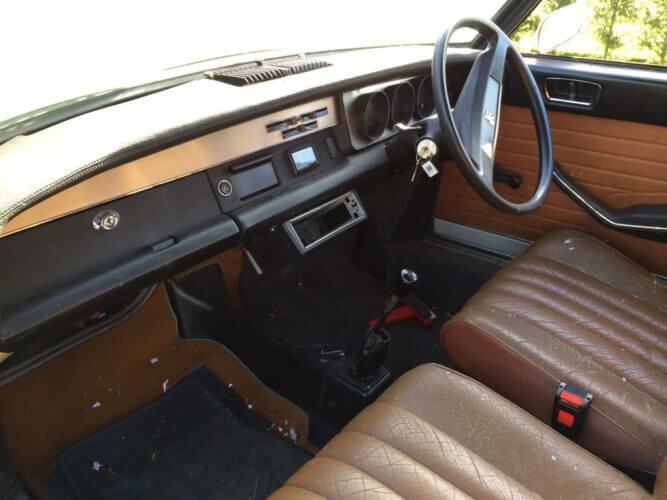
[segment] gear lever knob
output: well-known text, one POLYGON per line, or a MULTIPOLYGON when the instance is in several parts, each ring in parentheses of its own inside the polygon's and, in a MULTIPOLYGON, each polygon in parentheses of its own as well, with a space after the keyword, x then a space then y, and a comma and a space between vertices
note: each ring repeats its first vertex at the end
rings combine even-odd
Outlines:
POLYGON ((415 284, 418 280, 418 276, 414 270, 407 268, 401 270, 400 275, 400 281, 397 285, 394 293, 397 297, 402 298, 406 297, 410 292, 415 284))
POLYGON ((401 280, 406 284, 414 284, 418 279, 418 275, 413 270, 409 269, 406 268, 401 271, 401 280))

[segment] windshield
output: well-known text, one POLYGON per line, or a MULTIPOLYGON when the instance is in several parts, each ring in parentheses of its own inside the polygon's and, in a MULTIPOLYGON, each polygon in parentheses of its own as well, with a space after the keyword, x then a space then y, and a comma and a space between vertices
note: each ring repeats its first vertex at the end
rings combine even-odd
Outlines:
MULTIPOLYGON (((63 101, 110 89, 133 86, 171 77, 165 70, 199 61, 241 53, 271 49, 292 49, 299 52, 398 44, 433 43, 451 22, 466 15, 491 17, 505 0, 421 0, 417 2, 338 0, 332 2, 310 1, 266 1, 252 0, 207 2, 191 0, 181 2, 124 0, 102 3, 78 0, 42 2, 7 2, 0 18, 0 35, 3 51, 0 85, 0 121, 63 101)), ((224 65, 225 61, 211 61, 211 67, 224 65)))

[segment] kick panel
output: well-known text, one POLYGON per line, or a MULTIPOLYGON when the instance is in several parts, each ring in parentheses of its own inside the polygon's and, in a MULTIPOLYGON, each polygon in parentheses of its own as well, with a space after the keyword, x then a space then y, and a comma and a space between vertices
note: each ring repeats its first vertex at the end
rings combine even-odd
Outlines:
MULTIPOLYGON (((554 144, 554 156, 568 176, 603 204, 615 210, 639 204, 667 204, 667 127, 560 112, 549 111, 554 144)), ((525 215, 510 215, 494 209, 476 194, 453 163, 449 162, 444 167, 435 217, 534 241, 546 233, 561 229, 572 229, 592 235, 606 242, 655 273, 667 274, 667 245, 610 229, 595 221, 593 217, 554 184, 544 205, 533 213, 525 215)), ((534 190, 537 173, 537 145, 532 118, 528 107, 503 106, 496 156, 496 162, 524 179, 517 189, 496 181, 496 188, 502 195, 515 202, 528 199, 534 190)))

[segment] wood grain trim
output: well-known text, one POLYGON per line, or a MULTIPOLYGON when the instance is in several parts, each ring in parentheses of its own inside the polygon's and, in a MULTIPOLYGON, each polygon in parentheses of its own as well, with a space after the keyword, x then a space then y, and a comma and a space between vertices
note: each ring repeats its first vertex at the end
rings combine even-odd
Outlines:
MULTIPOLYGON (((641 203, 667 203, 667 127, 663 127, 559 112, 549 112, 553 135, 555 157, 569 176, 594 196, 612 209, 618 209, 641 203)), ((496 210, 482 200, 465 180, 454 164, 448 163, 444 165, 436 214, 440 218, 534 241, 545 234, 560 229, 571 229, 590 234, 610 244, 653 272, 667 275, 667 244, 652 241, 612 230, 594 220, 585 210, 554 185, 542 207, 533 213, 524 215, 510 215, 496 210)), ((502 165, 523 175, 524 181, 519 189, 514 190, 503 184, 496 184, 496 189, 510 200, 518 202, 527 200, 534 192, 537 174, 538 150, 532 117, 528 108, 503 106, 496 159, 502 165)))
POLYGON ((318 119, 318 129, 303 134, 298 137, 337 125, 339 121, 335 97, 327 97, 256 118, 165 149, 98 174, 54 195, 19 214, 0 230, 1 237, 98 205, 154 187, 201 171, 213 166, 239 158, 284 142, 280 131, 268 133, 265 128, 267 124, 326 107, 329 114, 318 119))

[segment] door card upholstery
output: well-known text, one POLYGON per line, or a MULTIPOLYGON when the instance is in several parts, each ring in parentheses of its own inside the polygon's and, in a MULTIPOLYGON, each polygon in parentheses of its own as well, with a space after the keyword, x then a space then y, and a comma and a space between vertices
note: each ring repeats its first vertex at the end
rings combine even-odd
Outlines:
MULTIPOLYGON (((667 127, 560 112, 550 111, 549 116, 552 128, 555 158, 569 177, 596 199, 613 210, 643 203, 667 204, 667 127)), ((649 240, 611 229, 599 223, 581 207, 554 184, 544 205, 532 214, 512 215, 501 212, 484 202, 469 185, 452 161, 444 165, 435 217, 533 241, 545 234, 560 229, 571 229, 590 234, 607 243, 653 272, 667 275, 667 244, 649 240)), ((527 200, 535 189, 538 159, 537 141, 531 114, 528 108, 505 105, 502 109, 496 159, 496 163, 523 176, 522 186, 513 190, 506 184, 496 183, 496 189, 513 202, 527 200)))

